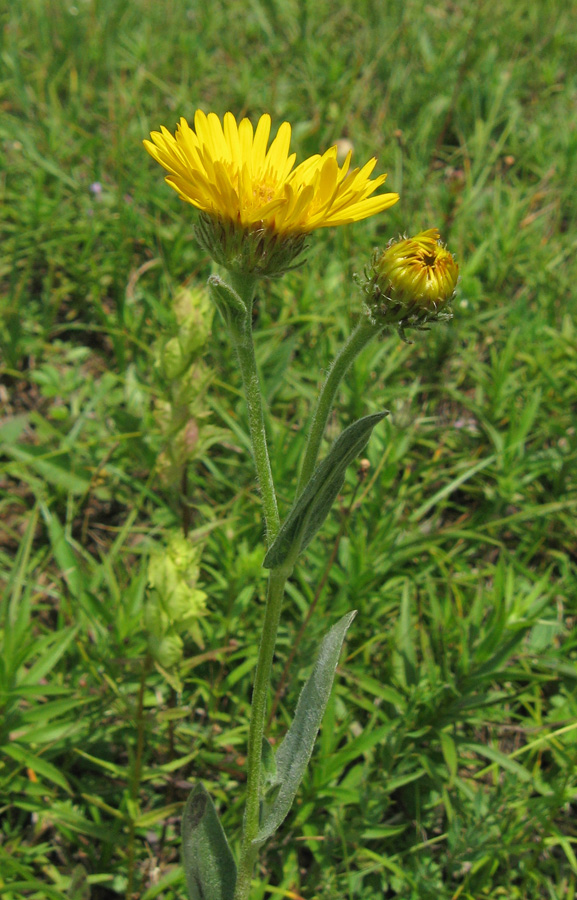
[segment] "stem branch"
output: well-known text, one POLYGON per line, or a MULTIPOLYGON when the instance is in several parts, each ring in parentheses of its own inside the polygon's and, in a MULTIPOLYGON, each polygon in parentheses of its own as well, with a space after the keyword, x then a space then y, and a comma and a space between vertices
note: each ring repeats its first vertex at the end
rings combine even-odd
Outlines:
POLYGON ((337 390, 346 372, 352 363, 372 338, 382 330, 382 325, 374 323, 364 314, 335 359, 329 370, 327 377, 319 395, 314 411, 308 436, 306 449, 298 483, 296 495, 298 497, 308 482, 315 468, 323 436, 332 408, 337 390))
POLYGON ((335 540, 331 554, 306 615, 293 642, 292 647, 283 669, 272 703, 267 722, 267 729, 271 725, 282 697, 291 667, 309 623, 314 613, 336 559, 342 538, 345 532, 348 521, 351 515, 362 480, 364 476, 360 474, 348 507, 342 513, 339 531, 335 540))

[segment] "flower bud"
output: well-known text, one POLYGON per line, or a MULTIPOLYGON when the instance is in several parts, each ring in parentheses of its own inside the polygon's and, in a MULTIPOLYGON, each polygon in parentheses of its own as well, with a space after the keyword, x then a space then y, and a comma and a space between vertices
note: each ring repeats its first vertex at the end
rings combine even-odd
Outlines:
POLYGON ((362 286, 367 298, 367 305, 370 316, 377 322, 395 325, 404 339, 405 328, 425 329, 430 322, 449 319, 453 316, 449 305, 454 296, 458 277, 458 266, 452 255, 441 242, 438 230, 433 228, 420 233, 413 237, 390 242, 385 251, 376 251, 362 286))

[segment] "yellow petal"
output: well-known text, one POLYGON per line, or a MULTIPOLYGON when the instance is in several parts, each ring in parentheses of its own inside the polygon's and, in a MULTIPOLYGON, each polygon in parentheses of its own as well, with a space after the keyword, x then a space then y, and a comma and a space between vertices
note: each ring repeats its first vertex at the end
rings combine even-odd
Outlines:
POLYGON ((239 136, 241 152, 239 163, 239 167, 248 165, 252 174, 252 157, 253 135, 253 126, 249 119, 244 118, 239 125, 239 136))
POLYGON ((399 200, 396 194, 373 195, 386 179, 384 175, 370 179, 377 160, 372 158, 363 167, 350 170, 351 155, 350 151, 342 166, 338 166, 336 146, 308 158, 295 168, 296 154, 290 152, 291 126, 287 121, 282 123, 270 145, 271 117, 266 113, 260 117, 255 132, 248 118, 238 123, 230 111, 221 119, 215 114, 196 110, 193 129, 184 117, 180 119, 174 135, 163 126, 144 142, 146 150, 168 173, 167 181, 182 199, 218 218, 246 228, 266 228, 278 235, 304 235, 315 229, 357 221, 384 210, 399 200))
POLYGON ((264 165, 271 126, 271 119, 269 114, 263 114, 260 119, 254 136, 253 153, 253 170, 255 174, 260 172, 260 170, 264 169, 264 165))
POLYGON ((277 134, 271 144, 265 159, 263 170, 268 171, 274 170, 279 171, 285 167, 286 162, 290 146, 291 130, 291 125, 287 122, 283 122, 279 128, 277 134))

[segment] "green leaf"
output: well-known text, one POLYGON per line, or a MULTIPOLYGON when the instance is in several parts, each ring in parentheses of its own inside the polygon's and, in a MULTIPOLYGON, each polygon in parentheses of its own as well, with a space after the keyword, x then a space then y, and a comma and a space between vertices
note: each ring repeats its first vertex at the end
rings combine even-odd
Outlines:
POLYGON ((73 794, 66 780, 58 768, 40 756, 36 755, 32 752, 16 742, 13 742, 2 747, 2 752, 18 763, 30 769, 37 775, 63 788, 69 794, 73 794))
POLYGON ((267 739, 263 736, 262 745, 261 768, 261 791, 264 797, 278 784, 278 774, 275 754, 271 745, 267 739))
POLYGON ((511 758, 497 749, 489 745, 484 745, 477 743, 471 743, 467 742, 462 744, 462 749, 466 751, 470 751, 488 759, 495 763, 505 770, 510 772, 519 778, 522 782, 533 782, 533 777, 531 772, 511 758))
POLYGON ((149 828, 157 823, 165 820, 176 813, 180 807, 180 803, 174 803, 166 806, 149 811, 134 820, 134 826, 138 828, 149 828))
POLYGON ((16 444, 19 440, 29 423, 29 418, 25 415, 17 415, 6 418, 0 426, 0 444, 16 444))
POLYGON ((79 471, 85 475, 74 473, 75 466, 73 458, 65 450, 47 451, 43 446, 27 445, 16 445, 4 444, 2 449, 5 454, 18 462, 22 462, 34 472, 41 476, 43 480, 63 491, 78 496, 87 494, 90 488, 90 481, 88 470, 80 465, 79 471))
POLYGON ((450 734, 446 732, 440 732, 440 740, 443 756, 452 780, 457 775, 458 767, 458 755, 456 745, 454 740, 450 734))
POLYGON ((41 503, 40 508, 46 524, 54 557, 57 563, 73 597, 80 601, 83 591, 83 575, 77 558, 67 538, 64 530, 57 516, 49 510, 45 504, 41 503))
POLYGON ((408 582, 405 582, 399 612, 399 617, 395 632, 395 647, 393 655, 393 666, 396 677, 403 687, 418 684, 417 659, 414 640, 414 631, 411 614, 411 600, 408 582))
POLYGON ((249 319, 249 313, 245 304, 237 292, 217 275, 211 275, 208 280, 208 285, 211 298, 217 307, 223 318, 227 326, 234 329, 241 334, 247 331, 250 324, 249 319))
POLYGON ((293 721, 276 755, 277 779, 278 788, 270 802, 264 804, 262 824, 254 843, 260 843, 272 835, 284 820, 289 811, 311 756, 313 748, 330 695, 337 665, 345 635, 357 612, 347 614, 334 625, 322 641, 314 668, 300 695, 293 721))
POLYGON ((232 900, 236 882, 236 866, 224 832, 210 796, 202 784, 198 783, 191 793, 184 808, 182 824, 182 860, 187 883, 189 900, 232 900))
MULTIPOLYGON (((180 887, 180 881, 181 875, 180 870, 176 867, 168 870, 158 883, 150 887, 142 896, 141 900, 154 900, 170 887, 176 884, 180 887)), ((175 896, 173 893, 169 894, 165 896, 175 896)), ((177 896, 181 895, 179 891, 176 895, 177 896)))
POLYGON ((69 629, 64 629, 53 634, 48 634, 36 641, 33 647, 37 660, 28 670, 20 675, 20 685, 36 684, 47 676, 65 654, 79 630, 79 626, 73 626, 69 629))
POLYGON ((323 524, 343 484, 347 467, 362 451, 366 445, 373 429, 388 413, 386 411, 364 417, 351 425, 341 433, 332 446, 328 454, 315 470, 312 476, 293 506, 273 543, 267 553, 263 564, 264 568, 275 568, 295 559, 308 545, 323 524))

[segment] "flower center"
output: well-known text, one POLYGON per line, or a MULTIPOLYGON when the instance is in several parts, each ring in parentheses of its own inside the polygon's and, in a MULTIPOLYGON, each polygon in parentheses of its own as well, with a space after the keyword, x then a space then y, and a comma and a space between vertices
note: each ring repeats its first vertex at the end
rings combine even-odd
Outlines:
POLYGON ((263 181, 254 184, 253 189, 253 206, 257 208, 265 205, 273 199, 277 185, 267 181, 263 181))

